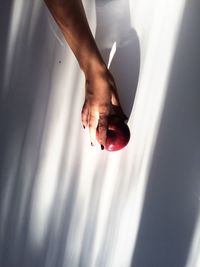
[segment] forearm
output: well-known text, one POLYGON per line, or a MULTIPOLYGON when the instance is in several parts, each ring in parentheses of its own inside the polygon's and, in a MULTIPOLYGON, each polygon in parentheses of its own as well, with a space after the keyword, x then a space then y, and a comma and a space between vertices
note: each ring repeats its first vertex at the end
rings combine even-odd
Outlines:
POLYGON ((72 50, 78 61, 81 69, 82 69, 86 76, 90 76, 92 73, 104 71, 106 68, 105 64, 100 54, 88 24, 84 9, 81 0, 44 0, 52 15, 63 33, 66 40, 68 44, 72 50))

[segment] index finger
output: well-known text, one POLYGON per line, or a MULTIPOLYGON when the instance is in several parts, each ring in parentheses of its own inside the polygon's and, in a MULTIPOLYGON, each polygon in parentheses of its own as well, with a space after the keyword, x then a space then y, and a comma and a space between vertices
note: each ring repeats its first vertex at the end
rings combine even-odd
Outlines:
POLYGON ((98 129, 98 140, 101 145, 101 147, 103 150, 106 144, 107 132, 108 123, 108 119, 107 115, 103 115, 105 114, 99 116, 98 129))
POLYGON ((90 111, 89 118, 89 127, 90 139, 92 147, 94 144, 95 146, 96 140, 96 131, 98 124, 98 113, 93 110, 92 111, 91 113, 90 111))

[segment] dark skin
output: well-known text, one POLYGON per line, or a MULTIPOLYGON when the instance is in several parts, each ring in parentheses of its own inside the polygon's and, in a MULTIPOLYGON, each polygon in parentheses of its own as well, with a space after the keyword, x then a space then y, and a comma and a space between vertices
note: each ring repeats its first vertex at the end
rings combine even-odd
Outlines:
POLYGON ((124 118, 126 118, 122 110, 117 93, 115 82, 104 61, 103 60, 92 34, 86 17, 83 5, 81 0, 44 0, 48 8, 62 32, 67 42, 74 54, 85 76, 85 99, 82 111, 82 121, 84 128, 89 127, 90 139, 93 146, 96 142, 96 132, 97 126, 99 131, 98 142, 101 144, 102 150, 105 145, 108 125, 108 117, 111 111, 111 107, 114 109, 115 113, 124 118))

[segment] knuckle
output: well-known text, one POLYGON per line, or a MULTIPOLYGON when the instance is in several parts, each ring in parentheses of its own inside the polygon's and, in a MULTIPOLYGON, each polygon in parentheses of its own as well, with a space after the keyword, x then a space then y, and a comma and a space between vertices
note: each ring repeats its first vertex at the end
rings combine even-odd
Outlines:
POLYGON ((91 118, 91 116, 89 122, 89 127, 92 128, 96 128, 97 123, 97 119, 95 117, 91 118))
POLYGON ((89 120, 89 124, 93 127, 96 123, 97 125, 97 121, 98 121, 96 117, 94 116, 90 116, 89 120))
POLYGON ((89 126, 90 130, 92 128, 94 128, 94 124, 90 123, 89 122, 89 126))
POLYGON ((97 116, 95 115, 97 114, 91 113, 90 114, 90 118, 91 120, 95 120, 97 116))
POLYGON ((100 109, 99 113, 100 117, 104 117, 108 116, 108 115, 110 111, 109 105, 104 105, 100 107, 100 109))
POLYGON ((82 120, 87 120, 88 115, 87 112, 82 112, 81 114, 82 120))
POLYGON ((99 130, 104 131, 108 130, 107 129, 107 122, 103 121, 99 121, 98 126, 99 130))
POLYGON ((94 124, 90 119, 89 124, 89 128, 93 128, 94 126, 94 124))
POLYGON ((83 111, 81 113, 82 118, 85 118, 86 117, 86 113, 87 112, 83 111))

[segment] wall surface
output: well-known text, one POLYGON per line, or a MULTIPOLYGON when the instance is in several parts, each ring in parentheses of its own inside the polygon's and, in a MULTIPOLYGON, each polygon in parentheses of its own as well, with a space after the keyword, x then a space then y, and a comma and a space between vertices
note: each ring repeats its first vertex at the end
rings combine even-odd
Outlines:
POLYGON ((82 129, 80 114, 84 99, 84 77, 70 49, 42 1, 8 0, 0 4, 0 149, 0 267, 161 267, 199 267, 200 221, 199 211, 200 189, 200 143, 199 139, 200 133, 200 30, 200 2, 196 0, 150 0, 123 0, 103 1, 85 0, 84 4, 89 23, 105 61, 108 63, 111 51, 115 52, 110 67, 116 81, 122 106, 129 118, 128 124, 131 131, 131 139, 127 147, 119 152, 111 153, 101 150, 98 145, 91 147, 87 130, 82 129))

